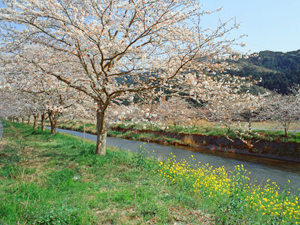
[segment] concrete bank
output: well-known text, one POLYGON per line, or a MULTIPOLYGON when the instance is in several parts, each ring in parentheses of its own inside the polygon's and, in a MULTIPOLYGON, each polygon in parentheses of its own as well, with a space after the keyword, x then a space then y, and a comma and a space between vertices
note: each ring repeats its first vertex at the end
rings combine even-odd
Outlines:
MULTIPOLYGON (((234 143, 225 137, 219 136, 210 136, 198 134, 192 134, 174 133, 162 131, 140 130, 121 128, 112 128, 112 130, 121 132, 123 133, 130 132, 129 137, 134 137, 134 134, 139 134, 144 133, 153 134, 159 137, 163 137, 174 138, 181 141, 181 143, 175 142, 164 143, 164 140, 147 140, 153 142, 172 145, 179 145, 186 146, 194 148, 194 152, 198 149, 206 149, 210 151, 216 151, 229 153, 236 154, 240 154, 259 157, 295 162, 300 162, 300 143, 296 143, 284 142, 261 140, 257 141, 253 141, 253 148, 250 148, 246 145, 239 139, 234 139, 234 143), (190 143, 185 143, 187 139, 190 143)), ((139 140, 142 141, 148 141, 146 140, 139 140)))

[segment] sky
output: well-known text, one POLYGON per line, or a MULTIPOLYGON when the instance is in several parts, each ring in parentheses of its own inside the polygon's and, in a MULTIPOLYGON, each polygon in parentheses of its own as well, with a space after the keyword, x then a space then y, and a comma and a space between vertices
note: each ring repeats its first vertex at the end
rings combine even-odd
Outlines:
MULTIPOLYGON (((224 21, 236 16, 236 22, 241 22, 241 27, 230 35, 233 37, 238 37, 243 34, 249 35, 241 40, 246 43, 246 47, 238 48, 239 51, 244 52, 251 50, 250 52, 257 52, 266 50, 287 52, 289 51, 300 50, 300 0, 223 0, 206 0, 204 1, 199 1, 204 4, 203 9, 211 10, 223 7, 222 11, 216 13, 213 17, 219 16, 224 21)), ((212 27, 216 25, 216 19, 212 19, 210 22, 212 27)))
MULTIPOLYGON (((243 38, 241 41, 247 44, 244 48, 239 47, 235 50, 242 52, 257 52, 266 50, 287 52, 289 51, 300 50, 300 0, 220 0, 199 0, 200 4, 204 4, 203 9, 212 11, 223 6, 223 10, 204 17, 203 22, 204 27, 217 28, 218 15, 224 22, 235 16, 237 22, 242 24, 238 30, 232 31, 229 37, 238 38, 239 36, 244 34, 249 36, 243 38)), ((2 3, 0 1, 0 7, 3 7, 2 3)))

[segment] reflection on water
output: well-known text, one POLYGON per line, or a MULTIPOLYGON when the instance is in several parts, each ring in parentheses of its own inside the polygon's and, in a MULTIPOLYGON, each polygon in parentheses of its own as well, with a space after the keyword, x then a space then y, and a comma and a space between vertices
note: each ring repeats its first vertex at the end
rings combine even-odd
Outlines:
MULTIPOLYGON (((194 149, 181 147, 167 146, 155 143, 148 143, 117 138, 109 137, 107 139, 107 145, 117 147, 121 149, 128 150, 135 152, 140 145, 143 145, 150 153, 154 151, 155 155, 160 159, 164 159, 172 153, 175 157, 177 161, 184 159, 188 160, 192 154, 197 162, 204 164, 208 163, 214 167, 224 166, 228 170, 232 170, 237 165, 243 164, 247 171, 251 172, 250 178, 257 181, 257 184, 264 184, 268 178, 271 182, 275 182, 282 188, 287 184, 287 180, 290 180, 290 187, 300 188, 300 163, 290 162, 244 155, 229 153, 214 152, 204 149, 196 149, 196 151, 191 151, 194 149)), ((57 131, 75 135, 79 137, 83 137, 83 133, 74 131, 57 129, 57 131)), ((96 135, 89 134, 85 134, 85 138, 96 141, 96 135)))

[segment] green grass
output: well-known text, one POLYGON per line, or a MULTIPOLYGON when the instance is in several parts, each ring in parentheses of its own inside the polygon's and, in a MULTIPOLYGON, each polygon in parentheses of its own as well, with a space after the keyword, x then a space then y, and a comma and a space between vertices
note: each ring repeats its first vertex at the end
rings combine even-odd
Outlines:
POLYGON ((139 150, 139 155, 111 148, 107 149, 106 157, 93 155, 95 143, 87 141, 65 134, 51 135, 49 131, 33 131, 31 127, 24 124, 7 123, 1 143, 0 156, 0 224, 131 224, 173 224, 177 221, 184 223, 195 224, 213 217, 201 205, 200 199, 175 187, 161 177, 157 171, 159 166, 158 161, 147 158, 141 146, 139 150))
MULTIPOLYGON (((247 139, 251 138, 255 140, 279 141, 282 142, 293 142, 300 143, 300 132, 297 133, 293 132, 289 132, 286 138, 283 130, 262 130, 265 129, 271 129, 278 125, 278 124, 270 122, 253 122, 253 128, 264 128, 261 130, 252 130, 251 134, 245 135, 241 137, 247 139)), ((164 131, 175 133, 196 134, 211 136, 227 136, 233 139, 238 137, 231 131, 228 132, 228 129, 220 128, 218 124, 212 123, 206 121, 192 128, 188 128, 178 124, 175 128, 173 125, 169 125, 167 130, 164 131)), ((134 124, 131 122, 126 121, 123 123, 117 124, 112 127, 115 128, 123 128, 135 130, 141 130, 162 131, 161 126, 155 126, 150 124, 146 122, 142 122, 134 124)), ((84 128, 84 121, 67 121, 61 120, 58 127, 64 129, 76 130, 82 132, 84 128)), ((107 135, 121 138, 125 138, 137 140, 143 140, 142 136, 128 132, 123 133, 110 130, 107 135)), ((96 133, 96 127, 94 124, 86 122, 85 126, 86 132, 92 133, 96 133)), ((297 129, 297 123, 292 123, 291 129, 297 129)), ((149 140, 156 141, 160 137, 150 137, 149 140)))
POLYGON ((119 131, 109 130, 108 133, 109 136, 127 139, 143 141, 148 141, 161 143, 166 144, 185 144, 184 142, 178 139, 166 137, 164 136, 159 136, 155 134, 149 133, 139 133, 132 131, 127 131, 123 133, 124 132, 119 131))
POLYGON ((69 135, 58 133, 52 136, 49 131, 32 130, 31 126, 9 122, 4 128, 4 135, 0 142, 0 224, 299 224, 300 205, 298 201, 300 197, 289 193, 288 185, 284 191, 280 192, 275 184, 268 184, 264 187, 252 186, 246 172, 238 166, 235 172, 227 172, 223 167, 213 170, 208 164, 197 167, 186 161, 179 163, 172 161, 162 162, 146 157, 150 154, 141 145, 137 150, 136 154, 108 147, 106 157, 94 155, 95 143, 69 135))
POLYGON ((249 179, 249 173, 244 169, 243 165, 237 165, 234 171, 226 171, 225 167, 213 168, 207 164, 195 166, 195 161, 192 156, 189 162, 185 160, 178 162, 174 159, 169 159, 168 162, 161 162, 161 174, 176 186, 180 186, 184 190, 194 190, 195 193, 201 195, 202 199, 202 204, 210 207, 214 207, 214 214, 218 217, 218 221, 222 224, 300 224, 300 213, 299 194, 291 194, 288 183, 282 191, 275 183, 270 183, 270 180, 267 180, 267 184, 263 186, 258 186, 249 179))

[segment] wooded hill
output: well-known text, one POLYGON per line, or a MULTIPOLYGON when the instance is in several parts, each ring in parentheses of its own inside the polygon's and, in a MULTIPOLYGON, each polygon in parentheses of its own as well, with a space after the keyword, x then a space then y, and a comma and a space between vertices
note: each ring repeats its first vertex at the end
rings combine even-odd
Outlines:
POLYGON ((253 79, 258 80, 262 77, 262 82, 258 84, 258 85, 270 90, 274 90, 280 93, 284 94, 288 94, 290 88, 296 84, 300 84, 300 50, 296 50, 298 51, 294 51, 283 53, 284 52, 263 51, 259 52, 259 57, 252 57, 239 59, 238 61, 228 60, 229 64, 236 64, 234 65, 240 69, 237 71, 228 71, 229 74, 234 74, 238 76, 245 77, 252 76, 253 79))

